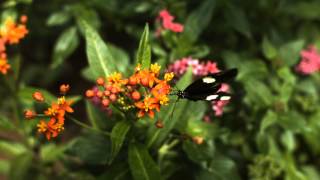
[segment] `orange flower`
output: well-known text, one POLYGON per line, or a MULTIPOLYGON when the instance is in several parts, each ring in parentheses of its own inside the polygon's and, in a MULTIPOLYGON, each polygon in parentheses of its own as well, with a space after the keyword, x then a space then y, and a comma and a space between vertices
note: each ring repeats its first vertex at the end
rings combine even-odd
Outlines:
POLYGON ((6 59, 4 59, 0 58, 0 72, 5 75, 5 73, 6 75, 11 66, 9 65, 6 59))
POLYGON ((0 34, 5 40, 9 42, 9 44, 17 44, 20 40, 20 39, 24 38, 28 31, 25 25, 23 24, 18 24, 18 25, 11 19, 13 18, 7 18, 4 24, 6 25, 1 29, 0 34))
POLYGON ((65 110, 59 108, 61 107, 57 104, 56 103, 52 103, 51 107, 49 107, 45 112, 44 110, 45 115, 46 115, 53 118, 57 119, 61 122, 65 121, 64 120, 65 110))
POLYGON ((142 101, 137 102, 136 101, 135 106, 140 109, 138 113, 138 117, 140 118, 144 116, 145 113, 148 113, 149 117, 152 118, 154 117, 154 111, 152 110, 156 109, 158 112, 160 109, 160 105, 158 104, 158 100, 155 98, 147 97, 142 101))
POLYGON ((53 118, 51 118, 47 124, 44 120, 41 120, 37 125, 39 134, 40 133, 46 134, 45 135, 48 140, 52 139, 50 138, 52 137, 57 137, 60 132, 64 130, 64 123, 58 122, 53 118))
POLYGON ((170 93, 170 89, 171 89, 170 85, 165 82, 167 81, 162 81, 153 88, 152 88, 151 92, 153 96, 158 97, 162 95, 166 95, 170 93))
POLYGON ((59 109, 67 112, 70 113, 74 112, 72 108, 70 106, 72 103, 72 101, 66 101, 65 97, 63 96, 59 98, 58 99, 59 109))

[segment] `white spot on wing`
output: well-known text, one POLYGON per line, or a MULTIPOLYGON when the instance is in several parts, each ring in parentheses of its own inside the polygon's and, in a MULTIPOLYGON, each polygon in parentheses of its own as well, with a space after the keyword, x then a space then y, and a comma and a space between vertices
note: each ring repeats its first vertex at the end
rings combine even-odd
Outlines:
POLYGON ((210 95, 206 97, 206 100, 211 101, 211 100, 215 100, 218 96, 219 95, 210 95))
POLYGON ((209 77, 205 77, 204 79, 203 77, 203 82, 206 83, 213 83, 217 80, 215 78, 209 77))
POLYGON ((230 100, 232 98, 229 96, 223 96, 219 99, 222 100, 230 100))

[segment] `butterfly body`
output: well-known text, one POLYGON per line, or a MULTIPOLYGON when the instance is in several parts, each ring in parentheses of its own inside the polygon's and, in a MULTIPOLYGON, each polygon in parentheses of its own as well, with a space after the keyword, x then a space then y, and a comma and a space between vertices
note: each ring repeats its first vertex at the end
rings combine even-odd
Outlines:
POLYGON ((194 101, 203 100, 209 101, 218 100, 228 100, 231 98, 230 94, 222 92, 218 92, 221 87, 222 83, 224 83, 230 80, 235 78, 237 74, 237 69, 231 69, 229 70, 217 73, 210 74, 206 76, 200 78, 195 81, 191 84, 184 90, 183 91, 179 90, 176 95, 177 95, 179 99, 186 99, 194 101))

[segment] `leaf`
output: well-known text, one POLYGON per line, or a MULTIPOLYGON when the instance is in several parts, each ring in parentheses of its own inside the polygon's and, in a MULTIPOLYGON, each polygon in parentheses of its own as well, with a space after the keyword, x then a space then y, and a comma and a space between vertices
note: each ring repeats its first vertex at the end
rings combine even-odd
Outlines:
POLYGON ((204 170, 200 171, 200 172, 196 178, 198 180, 205 180, 209 179, 220 180, 240 180, 240 178, 236 170, 236 164, 229 158, 221 154, 216 154, 214 158, 212 160, 210 164, 210 167, 206 170, 204 170))
POLYGON ((0 128, 2 129, 9 130, 13 130, 15 127, 12 121, 9 120, 5 115, 1 114, 0 117, 0 128))
POLYGON ((262 51, 265 57, 269 60, 270 60, 274 59, 277 55, 277 50, 273 45, 273 43, 272 45, 270 41, 266 36, 263 38, 262 47, 262 51))
POLYGON ((131 172, 132 175, 135 180, 154 180, 161 179, 160 171, 156 164, 151 157, 148 152, 146 147, 144 145, 138 144, 130 144, 129 146, 128 159, 131 172))
POLYGON ((19 180, 30 179, 31 177, 30 171, 29 171, 33 162, 32 159, 32 153, 28 152, 26 152, 24 153, 19 155, 12 160, 11 163, 8 177, 9 177, 10 180, 19 180))
POLYGON ((101 129, 104 127, 103 124, 104 120, 105 122, 105 117, 101 111, 90 102, 91 101, 86 100, 85 103, 86 101, 86 108, 87 116, 91 124, 94 128, 101 129))
POLYGON ((296 64, 297 64, 298 61, 300 56, 300 52, 304 46, 305 42, 304 40, 294 40, 296 41, 292 41, 288 43, 287 43, 280 47, 279 52, 280 59, 284 61, 287 66, 292 66, 296 64))
POLYGON ((250 25, 245 12, 244 10, 230 3, 228 6, 227 11, 225 11, 225 13, 227 24, 233 28, 240 33, 247 37, 247 38, 251 38, 252 36, 250 28, 250 25))
POLYGON ((216 1, 214 0, 207 0, 202 2, 202 4, 189 15, 184 25, 185 29, 184 30, 181 38, 183 41, 187 41, 191 43, 195 42, 204 29, 207 27, 211 20, 216 3, 216 1))
POLYGON ((86 43, 86 51, 90 68, 92 73, 94 74, 96 78, 103 76, 107 76, 111 73, 117 70, 115 66, 115 61, 110 52, 109 49, 98 34, 86 21, 82 20, 80 21, 82 23, 85 31, 86 43))
POLYGON ((210 143, 206 144, 206 143, 199 145, 194 143, 190 141, 184 141, 182 147, 184 151, 187 155, 189 159, 196 163, 200 165, 204 163, 208 163, 213 157, 215 153, 215 147, 213 143, 210 143))
POLYGON ((117 62, 117 68, 120 72, 124 74, 128 74, 127 68, 128 68, 130 60, 129 56, 126 51, 114 45, 109 43, 108 46, 111 53, 113 57, 117 62))
POLYGON ((82 69, 81 74, 84 78, 90 81, 95 82, 96 80, 96 78, 94 72, 93 73, 90 67, 84 67, 86 68, 82 69))
MULTIPOLYGON (((147 147, 155 146, 155 147, 159 146, 162 141, 166 138, 169 133, 174 127, 179 120, 179 117, 185 112, 184 109, 187 105, 187 101, 185 100, 181 100, 181 102, 176 103, 177 105, 176 109, 174 106, 175 103, 170 103, 166 109, 164 109, 160 115, 160 119, 162 119, 162 122, 164 126, 162 129, 159 129, 154 126, 152 126, 148 129, 147 142, 147 147), (174 113, 172 117, 171 115, 172 111, 173 112, 174 108, 175 108, 175 112, 174 113)), ((185 74, 178 82, 175 87, 181 88, 181 87, 185 88, 188 84, 189 85, 192 79, 192 69, 190 68, 185 74)))
POLYGON ((149 27, 147 23, 144 29, 143 33, 140 39, 138 51, 136 56, 136 60, 137 64, 141 64, 141 67, 142 69, 146 68, 150 68, 149 67, 151 63, 151 48, 149 42, 149 27))
POLYGON ((290 131, 285 131, 281 136, 281 141, 282 143, 286 148, 288 152, 292 152, 295 148, 296 145, 295 140, 294 134, 290 131))
POLYGON ((0 163, 0 174, 5 175, 9 172, 10 166, 10 162, 7 160, 2 160, 1 158, 0 163))
POLYGON ((111 143, 109 137, 106 136, 101 134, 95 133, 91 132, 86 134, 85 136, 76 138, 70 145, 67 150, 67 153, 75 156, 79 158, 86 163, 90 165, 101 165, 108 164, 106 163, 110 160, 111 148, 111 143))
POLYGON ((263 133, 261 134, 265 133, 266 129, 272 125, 276 123, 277 119, 278 118, 276 113, 270 110, 269 110, 264 116, 261 121, 260 129, 260 133, 263 133))
POLYGON ((125 180, 132 179, 132 177, 130 177, 130 173, 129 169, 128 164, 127 162, 121 162, 120 164, 116 164, 111 166, 112 167, 108 167, 108 171, 104 171, 104 173, 100 176, 99 176, 98 180, 125 180))
POLYGON ((80 21, 85 21, 89 26, 95 29, 97 29, 101 26, 101 22, 100 21, 99 16, 95 10, 81 3, 74 3, 73 5, 69 6, 69 10, 77 21, 77 23, 79 27, 81 33, 85 34, 86 30, 86 28, 82 22, 80 21))
POLYGON ((51 14, 47 20, 46 24, 48 25, 46 26, 57 26, 62 25, 69 21, 70 20, 70 16, 67 12, 63 11, 57 11, 59 12, 55 12, 51 14))
POLYGON ((109 164, 112 162, 119 152, 122 146, 125 139, 125 137, 129 130, 131 126, 131 125, 128 121, 124 120, 119 122, 113 127, 111 134, 111 140, 112 144, 111 157, 109 164))
POLYGON ((77 31, 76 27, 70 27, 62 32, 57 41, 55 45, 52 58, 53 58, 53 61, 51 65, 51 68, 56 68, 63 63, 63 61, 69 57, 72 54, 79 44, 79 40, 78 38, 77 31))
POLYGON ((317 1, 310 1, 306 2, 303 2, 293 3, 288 6, 284 9, 284 11, 291 15, 302 18, 308 20, 314 20, 319 19, 320 15, 319 6, 320 8, 320 3, 317 1))
POLYGON ((4 141, 0 141, 0 150, 1 154, 8 156, 16 156, 20 154, 22 154, 26 152, 26 147, 19 143, 10 142, 4 141))
POLYGON ((41 160, 46 163, 48 163, 56 161, 64 155, 65 146, 58 146, 54 144, 46 144, 41 147, 40 154, 41 160))

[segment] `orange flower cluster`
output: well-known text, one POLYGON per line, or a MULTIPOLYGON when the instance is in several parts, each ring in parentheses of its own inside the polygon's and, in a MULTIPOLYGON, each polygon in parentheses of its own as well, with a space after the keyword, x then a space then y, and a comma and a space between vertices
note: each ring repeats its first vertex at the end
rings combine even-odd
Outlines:
POLYGON ((12 45, 13 44, 18 44, 21 39, 24 38, 28 31, 25 24, 26 24, 27 20, 27 16, 24 15, 20 17, 20 20, 21 24, 16 24, 16 21, 15 23, 11 17, 7 18, 4 23, 0 28, 0 73, 4 74, 8 74, 7 73, 10 68, 10 66, 8 63, 6 51, 6 45, 8 44, 12 45))
POLYGON ((147 113, 149 117, 154 118, 155 110, 160 111, 161 105, 167 105, 169 100, 168 95, 170 92, 171 88, 168 82, 173 78, 174 74, 172 73, 165 73, 164 80, 159 79, 159 74, 161 67, 157 64, 153 64, 147 69, 141 69, 139 64, 134 73, 134 74, 127 79, 123 79, 121 73, 115 73, 106 78, 106 80, 103 78, 98 78, 97 80, 98 90, 93 90, 91 89, 86 91, 86 97, 90 98, 94 100, 94 102, 100 102, 102 106, 106 108, 112 103, 119 106, 123 111, 133 110, 137 112, 137 117, 141 118, 147 113))
MULTIPOLYGON (((43 116, 47 118, 48 122, 44 119, 41 119, 39 123, 37 125, 39 134, 40 133, 46 134, 45 135, 48 140, 52 137, 57 137, 60 132, 64 130, 64 124, 66 111, 68 113, 73 113, 73 109, 71 107, 72 101, 68 101, 65 97, 65 93, 69 90, 69 85, 61 85, 60 88, 60 93, 63 95, 58 98, 56 102, 52 102, 50 107, 48 107, 48 109, 44 111, 44 114, 38 114, 35 112, 31 110, 26 110, 24 114, 25 118, 28 119, 33 119, 36 117, 43 117, 43 116)), ((40 102, 45 102, 45 98, 42 94, 41 92, 34 92, 32 96, 35 101, 40 102)))

